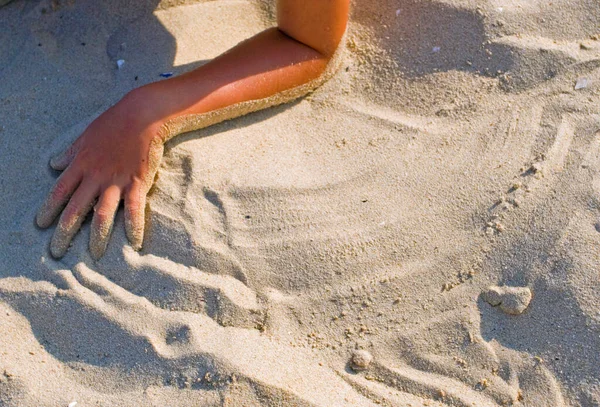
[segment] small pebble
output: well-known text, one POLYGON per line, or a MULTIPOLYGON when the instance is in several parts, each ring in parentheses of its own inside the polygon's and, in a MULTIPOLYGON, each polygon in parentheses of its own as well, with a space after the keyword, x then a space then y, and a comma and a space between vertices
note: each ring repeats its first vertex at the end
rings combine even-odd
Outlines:
POLYGON ((532 298, 531 290, 527 287, 504 287, 492 286, 482 293, 482 298, 492 306, 498 306, 505 313, 513 315, 518 315, 524 312, 527 308, 532 298))
POLYGON ((368 351, 364 350, 358 350, 353 353, 351 363, 351 368, 355 371, 362 371, 367 369, 372 361, 373 357, 368 351))
POLYGON ((583 89, 589 86, 590 82, 590 80, 586 78, 580 78, 578 79, 577 80, 574 89, 577 90, 583 89))

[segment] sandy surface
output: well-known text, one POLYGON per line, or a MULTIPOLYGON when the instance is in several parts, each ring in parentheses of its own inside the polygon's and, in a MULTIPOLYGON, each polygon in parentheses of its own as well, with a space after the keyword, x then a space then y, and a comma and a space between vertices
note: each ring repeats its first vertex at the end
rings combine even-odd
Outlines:
POLYGON ((33 225, 34 214, 57 176, 47 166, 48 159, 69 143, 92 118, 137 85, 157 80, 162 71, 185 72, 273 23, 271 4, 236 0, 134 1, 16 0, 0 10, 0 406, 195 406, 600 406, 600 44, 600 4, 595 0, 363 0, 354 1, 344 67, 332 81, 303 100, 174 138, 170 142, 148 205, 149 221, 144 249, 135 253, 126 242, 121 213, 105 258, 95 263, 88 254, 89 222, 60 262, 48 257, 48 244, 53 230, 41 231, 33 225))

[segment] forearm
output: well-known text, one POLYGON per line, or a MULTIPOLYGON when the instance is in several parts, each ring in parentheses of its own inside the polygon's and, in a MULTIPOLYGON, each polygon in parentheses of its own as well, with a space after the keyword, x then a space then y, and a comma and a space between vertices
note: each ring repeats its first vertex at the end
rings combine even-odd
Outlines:
POLYGON ((265 31, 242 43, 208 63, 195 70, 175 78, 150 84, 134 92, 134 97, 139 98, 147 107, 153 117, 160 117, 161 135, 165 141, 179 132, 193 130, 233 117, 294 99, 311 90, 325 80, 326 73, 331 70, 332 54, 320 52, 286 35, 276 28, 265 31))
POLYGON ((125 202, 125 227, 129 241, 135 249, 141 249, 144 233, 146 196, 151 187, 164 151, 164 142, 176 134, 200 128, 253 111, 289 101, 305 94, 329 78, 337 66, 341 38, 346 28, 349 0, 278 0, 278 28, 267 30, 248 40, 200 68, 179 77, 151 84, 135 90, 94 120, 70 147, 49 162, 53 169, 64 171, 37 214, 37 224, 41 227, 49 227, 56 217, 60 216, 50 247, 52 255, 57 258, 64 255, 71 241, 92 206, 94 211, 90 235, 90 250, 94 258, 99 259, 106 249, 120 200, 125 202))

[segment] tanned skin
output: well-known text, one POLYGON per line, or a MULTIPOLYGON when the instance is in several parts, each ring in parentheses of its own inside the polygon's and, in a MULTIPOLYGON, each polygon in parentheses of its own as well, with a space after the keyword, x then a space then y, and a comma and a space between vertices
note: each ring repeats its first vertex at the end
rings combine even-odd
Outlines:
POLYGON ((54 257, 60 257, 79 228, 83 219, 93 206, 94 212, 91 228, 90 248, 101 247, 91 253, 96 258, 102 256, 120 201, 124 200, 127 235, 135 249, 141 248, 143 236, 145 203, 149 186, 144 183, 149 174, 149 151, 154 144, 164 142, 160 136, 160 130, 165 123, 180 116, 205 113, 246 101, 262 99, 309 82, 322 75, 339 44, 347 25, 349 0, 277 0, 277 27, 265 30, 197 69, 180 76, 147 85, 132 91, 93 122, 66 152, 50 162, 53 168, 63 171, 38 214, 37 222, 40 227, 47 228, 60 216, 52 242, 65 249, 51 250, 54 257))

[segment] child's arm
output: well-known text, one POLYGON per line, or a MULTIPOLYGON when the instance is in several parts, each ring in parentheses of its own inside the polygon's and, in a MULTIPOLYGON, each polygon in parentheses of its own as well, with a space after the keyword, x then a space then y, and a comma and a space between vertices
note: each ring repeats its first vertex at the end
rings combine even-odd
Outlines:
POLYGON ((346 28, 349 0, 278 0, 278 28, 269 29, 242 43, 212 61, 193 71, 175 78, 147 85, 131 92, 92 123, 68 150, 51 161, 51 166, 63 172, 36 216, 38 225, 44 228, 50 226, 56 217, 61 214, 50 246, 53 257, 61 257, 95 201, 90 240, 90 251, 96 259, 103 255, 111 232, 115 214, 121 199, 125 200, 125 224, 128 238, 134 248, 140 249, 143 241, 145 201, 162 157, 164 142, 178 133, 203 127, 233 117, 296 98, 316 87, 323 79, 346 28))

